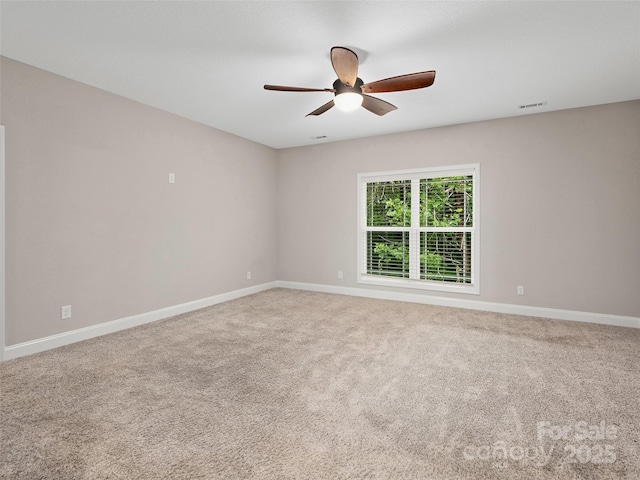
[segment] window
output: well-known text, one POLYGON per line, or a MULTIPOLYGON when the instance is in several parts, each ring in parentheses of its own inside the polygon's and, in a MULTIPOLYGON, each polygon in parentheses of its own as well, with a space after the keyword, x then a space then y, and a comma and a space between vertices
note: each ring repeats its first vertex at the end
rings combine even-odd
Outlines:
POLYGON ((479 164, 440 168, 365 174, 358 175, 359 249, 359 283, 479 294, 478 272, 479 256, 479 164))

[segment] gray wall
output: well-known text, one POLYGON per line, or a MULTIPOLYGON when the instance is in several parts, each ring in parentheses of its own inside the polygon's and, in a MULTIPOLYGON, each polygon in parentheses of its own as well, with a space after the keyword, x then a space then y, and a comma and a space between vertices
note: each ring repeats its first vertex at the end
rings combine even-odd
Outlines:
POLYGON ((0 122, 6 126, 6 344, 10 345, 276 280, 366 288, 356 283, 356 173, 480 162, 481 166, 481 295, 460 298, 640 317, 640 101, 525 116, 373 138, 278 151, 2 57, 1 66, 0 122), (73 319, 60 321, 60 305, 72 304, 73 319), (516 285, 525 285, 526 296, 516 296, 516 285), (168 184, 168 172, 176 173, 177 184, 168 184), (337 270, 344 271, 344 280, 337 280, 337 270), (246 271, 251 271, 254 279, 246 281, 246 271))
POLYGON ((368 288, 356 283, 357 222, 356 217, 356 177, 358 173, 471 163, 481 163, 481 296, 414 291, 411 293, 640 317, 640 101, 609 105, 531 115, 330 144, 280 150, 278 160, 279 280, 368 288), (525 285, 525 296, 516 295, 516 285, 525 285), (337 280, 337 270, 344 271, 344 280, 337 280))
POLYGON ((2 57, 1 74, 0 122, 6 126, 6 344, 10 345, 276 280, 276 152, 272 149, 2 57), (71 303, 73 318, 60 321, 60 307, 71 303), (168 184, 168 172, 176 173, 176 184, 168 184), (253 280, 246 280, 246 271, 252 271, 253 280))

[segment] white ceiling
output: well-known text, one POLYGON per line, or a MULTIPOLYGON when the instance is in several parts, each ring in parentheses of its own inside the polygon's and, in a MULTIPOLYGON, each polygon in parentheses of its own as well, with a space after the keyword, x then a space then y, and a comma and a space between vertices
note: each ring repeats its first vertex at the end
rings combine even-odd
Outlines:
POLYGON ((123 2, 71 1, 20 2, 0 1, 2 55, 138 101, 275 148, 313 144, 511 116, 630 100, 640 98, 640 2, 552 2, 427 2, 231 1, 123 2), (332 98, 332 93, 299 93, 264 91, 264 83, 320 88, 330 87, 336 76, 328 57, 331 46, 348 46, 360 56, 359 76, 366 82, 398 75, 432 69, 437 71, 435 84, 427 89, 374 95, 399 107, 382 118, 362 109, 350 114, 333 109, 318 117, 304 116, 332 98), (520 110, 518 105, 545 102, 542 107, 520 110))

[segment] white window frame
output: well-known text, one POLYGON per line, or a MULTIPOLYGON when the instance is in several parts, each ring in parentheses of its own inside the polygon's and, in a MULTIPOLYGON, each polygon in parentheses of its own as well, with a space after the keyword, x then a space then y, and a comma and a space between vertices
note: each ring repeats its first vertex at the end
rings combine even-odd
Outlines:
MULTIPOLYGON (((480 260, 480 163, 472 164, 394 171, 367 173, 362 173, 357 175, 358 187, 358 269, 357 282, 363 284, 469 294, 480 295, 480 290, 479 272, 480 260), (453 283, 419 279, 419 272, 417 267, 411 267, 409 278, 388 277, 380 275, 371 275, 366 273, 367 269, 366 264, 367 251, 366 240, 368 231, 383 230, 388 231, 388 227, 367 227, 366 222, 366 215, 367 183, 393 181, 412 180, 412 186, 421 179, 448 177, 454 176, 473 176, 473 208, 472 227, 450 227, 446 231, 466 231, 471 232, 471 283, 467 284, 453 283)), ((420 232, 439 231, 437 227, 421 227, 413 222, 419 222, 419 196, 412 194, 412 227, 393 227, 394 230, 409 232, 411 242, 419 242, 420 232)), ((419 253, 419 249, 415 248, 410 251, 412 265, 419 265, 415 258, 419 253)))

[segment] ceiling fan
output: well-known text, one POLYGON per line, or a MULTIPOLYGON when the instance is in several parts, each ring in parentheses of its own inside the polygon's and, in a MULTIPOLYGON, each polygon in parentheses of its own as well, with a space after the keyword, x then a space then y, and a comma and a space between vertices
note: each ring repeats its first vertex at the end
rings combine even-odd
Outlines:
POLYGON ((387 102, 366 94, 370 93, 377 93, 392 92, 424 88, 433 85, 436 71, 427 71, 397 76, 371 82, 365 84, 357 75, 358 71, 358 58, 355 52, 345 47, 336 46, 331 49, 331 61, 338 78, 333 84, 333 88, 326 88, 322 89, 271 85, 264 85, 264 89, 268 90, 298 92, 331 92, 335 94, 334 99, 308 114, 318 116, 335 106, 344 111, 354 110, 361 106, 373 113, 380 116, 398 108, 387 102))

